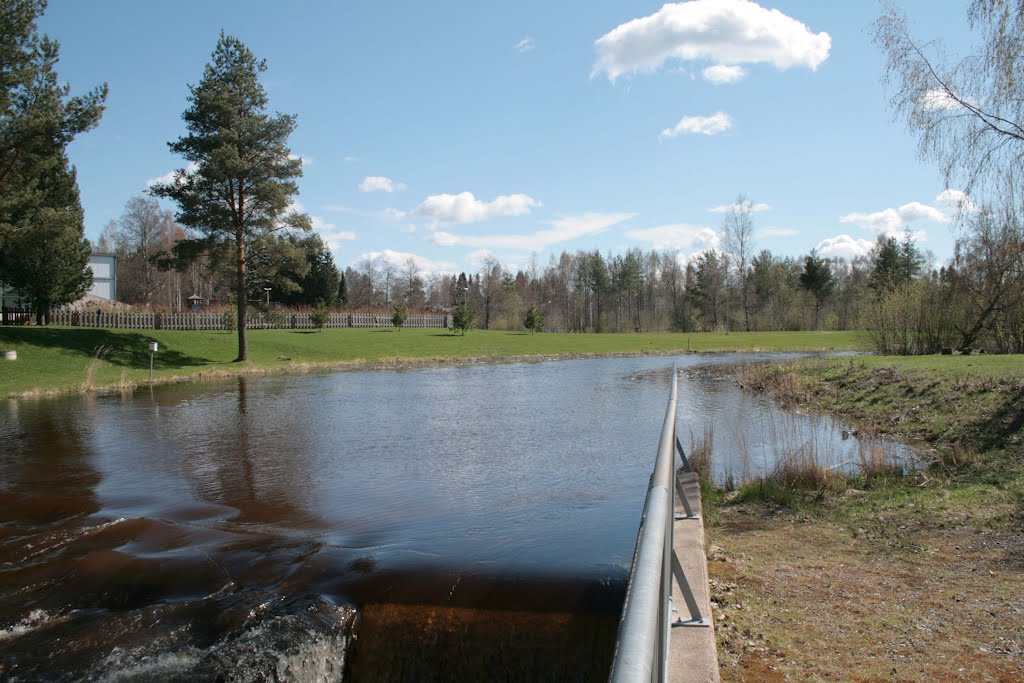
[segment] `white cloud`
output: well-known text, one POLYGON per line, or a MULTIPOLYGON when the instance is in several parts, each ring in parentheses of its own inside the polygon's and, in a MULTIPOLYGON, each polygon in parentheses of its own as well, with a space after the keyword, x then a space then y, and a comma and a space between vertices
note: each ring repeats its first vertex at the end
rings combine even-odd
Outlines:
POLYGON ((736 65, 751 63, 769 63, 779 69, 802 66, 815 70, 829 55, 832 38, 826 33, 813 34, 806 25, 776 10, 768 10, 749 0, 694 0, 690 2, 668 3, 652 15, 632 20, 616 27, 595 42, 598 55, 591 76, 604 72, 613 81, 623 74, 654 71, 670 59, 711 61, 715 64, 736 65))
POLYGON ((417 226, 413 223, 409 223, 401 229, 402 232, 407 233, 413 233, 417 231, 417 226))
POLYGON ((936 202, 939 204, 963 213, 972 213, 978 210, 979 207, 973 202, 967 194, 962 191, 954 189, 947 189, 940 193, 936 198, 936 202))
MULTIPOLYGON (((173 182, 175 178, 176 170, 172 170, 160 176, 148 179, 146 182, 146 187, 148 188, 158 184, 167 184, 173 182)), ((185 171, 186 175, 193 175, 198 169, 198 163, 190 161, 186 164, 185 171)))
POLYGON ((817 251, 821 256, 832 257, 851 258, 867 255, 874 246, 874 242, 870 240, 852 237, 845 234, 822 240, 817 246, 817 251))
POLYGON ((684 134, 693 134, 714 135, 727 131, 733 127, 732 119, 725 113, 719 112, 709 117, 693 116, 684 117, 672 128, 665 128, 659 135, 660 139, 677 137, 684 134))
POLYGON ((489 202, 479 200, 470 192, 463 192, 456 195, 442 194, 429 196, 413 211, 414 215, 432 219, 437 223, 457 224, 478 222, 501 216, 517 216, 530 213, 532 209, 541 206, 540 202, 525 194, 502 195, 489 202))
POLYGON ((702 73, 705 79, 714 84, 726 84, 738 82, 747 74, 742 66, 728 65, 713 65, 703 69, 702 73))
POLYGON ((522 53, 532 51, 535 47, 535 42, 530 36, 526 36, 515 45, 515 49, 522 53))
MULTIPOLYGON (((341 251, 344 242, 357 239, 356 233, 350 230, 341 229, 317 215, 309 214, 313 231, 318 233, 330 250, 334 252, 341 251)), ((308 213, 303 204, 297 200, 290 203, 286 208, 285 213, 297 212, 302 213, 308 213)))
POLYGON ((389 249, 367 252, 358 257, 357 262, 383 260, 398 268, 404 268, 410 257, 425 274, 451 273, 457 270, 456 264, 450 261, 440 261, 427 258, 413 253, 396 251, 389 249))
POLYGON ((381 176, 367 176, 358 186, 359 191, 366 193, 367 192, 381 191, 389 193, 405 190, 407 186, 403 183, 394 181, 389 178, 381 176))
MULTIPOLYGON (((758 213, 770 210, 771 206, 766 203, 754 203, 748 199, 743 204, 750 213, 758 213)), ((728 213, 734 209, 739 209, 744 208, 738 203, 716 206, 707 210, 712 213, 728 213)))
POLYGON ((462 246, 483 249, 517 249, 537 251, 542 250, 553 245, 600 233, 633 217, 633 213, 587 213, 579 216, 559 218, 547 222, 553 227, 528 234, 496 235, 475 236, 459 235, 442 231, 433 232, 429 237, 430 241, 439 246, 462 246))
POLYGON ((305 167, 313 165, 313 158, 311 157, 298 155, 293 153, 289 153, 289 159, 296 160, 300 160, 302 166, 305 167))
POLYGON ((352 163, 360 161, 360 158, 356 156, 352 155, 345 155, 342 159, 346 162, 352 163))
POLYGON ((758 231, 758 236, 763 237, 791 237, 799 234, 799 230, 788 228, 769 227, 758 231))
POLYGON ((667 249, 678 250, 688 253, 693 253, 719 247, 721 239, 715 230, 706 226, 683 224, 671 224, 642 229, 630 230, 625 232, 625 238, 650 243, 654 249, 667 249))
POLYGON ((939 208, 914 201, 896 208, 889 208, 879 211, 869 213, 855 212, 840 216, 839 221, 843 223, 852 223, 869 230, 875 234, 898 235, 911 223, 927 222, 948 223, 951 218, 939 208))

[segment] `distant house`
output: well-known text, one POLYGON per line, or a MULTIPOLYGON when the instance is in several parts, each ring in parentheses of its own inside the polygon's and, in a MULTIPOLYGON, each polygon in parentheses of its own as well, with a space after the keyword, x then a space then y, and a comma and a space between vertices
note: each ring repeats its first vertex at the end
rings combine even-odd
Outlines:
POLYGON ((89 256, 88 264, 93 273, 93 283, 88 293, 95 297, 112 301, 117 301, 117 265, 115 253, 94 253, 89 256))
MULTIPOLYGON (((92 304, 117 301, 117 268, 116 255, 111 253, 92 253, 88 260, 88 265, 93 271, 93 284, 82 300, 92 304)), ((16 290, 0 282, 0 306, 10 309, 23 309, 29 306, 29 301, 16 290)))

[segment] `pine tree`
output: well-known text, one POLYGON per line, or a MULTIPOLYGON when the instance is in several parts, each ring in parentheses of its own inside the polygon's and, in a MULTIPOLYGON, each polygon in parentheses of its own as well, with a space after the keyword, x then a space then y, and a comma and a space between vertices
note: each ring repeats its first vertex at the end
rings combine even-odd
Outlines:
POLYGON ((272 116, 266 112, 267 98, 258 76, 266 70, 266 62, 256 59, 240 40, 222 33, 200 83, 190 88, 190 107, 183 114, 188 133, 168 146, 193 164, 194 170, 178 169, 172 181, 151 188, 155 195, 175 200, 180 208, 175 217, 180 223, 219 241, 231 241, 234 248, 238 326, 238 361, 245 361, 248 355, 246 327, 248 246, 251 241, 270 232, 283 229, 309 230, 311 226, 308 216, 287 209, 298 189, 295 179, 302 176, 301 161, 291 155, 286 141, 297 125, 295 116, 279 114, 272 116))

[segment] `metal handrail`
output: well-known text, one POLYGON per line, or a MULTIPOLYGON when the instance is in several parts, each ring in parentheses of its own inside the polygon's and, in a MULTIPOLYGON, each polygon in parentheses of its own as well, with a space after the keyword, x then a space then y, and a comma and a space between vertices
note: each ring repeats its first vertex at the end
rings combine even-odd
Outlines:
MULTIPOLYGON (((678 390, 677 367, 673 364, 669 398, 660 438, 654 470, 648 488, 630 577, 620 622, 610 678, 613 683, 667 680, 669 634, 672 625, 708 625, 700 614, 679 563, 675 563, 681 588, 692 616, 689 621, 677 620, 672 623, 673 529, 676 493, 675 450, 677 446, 676 423, 678 390)), ((684 496, 682 501, 690 518, 696 518, 684 496)))

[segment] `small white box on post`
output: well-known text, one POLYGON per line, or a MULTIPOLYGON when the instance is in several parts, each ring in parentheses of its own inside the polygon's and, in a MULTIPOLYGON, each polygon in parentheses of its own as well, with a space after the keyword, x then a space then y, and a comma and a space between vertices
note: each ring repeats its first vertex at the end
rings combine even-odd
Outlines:
POLYGON ((154 353, 158 350, 158 342, 152 340, 149 344, 149 350, 151 355, 150 364, 149 380, 151 384, 153 380, 154 353))

